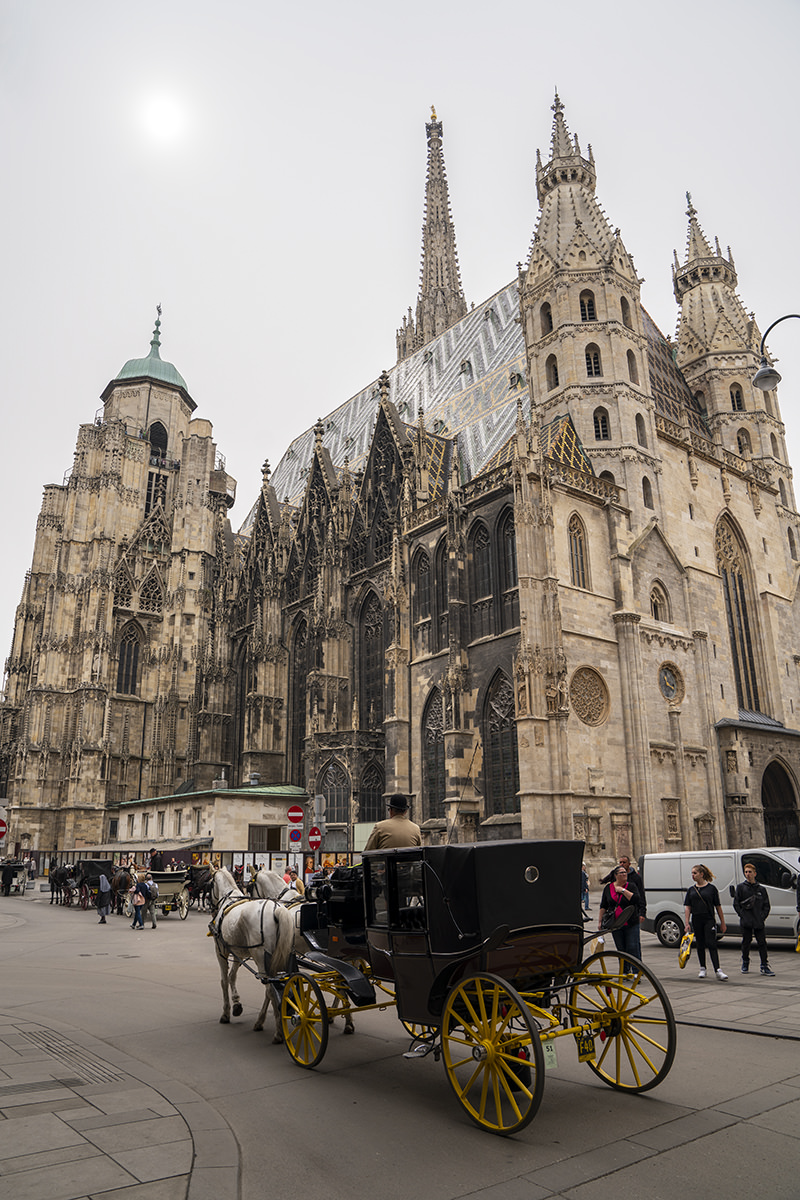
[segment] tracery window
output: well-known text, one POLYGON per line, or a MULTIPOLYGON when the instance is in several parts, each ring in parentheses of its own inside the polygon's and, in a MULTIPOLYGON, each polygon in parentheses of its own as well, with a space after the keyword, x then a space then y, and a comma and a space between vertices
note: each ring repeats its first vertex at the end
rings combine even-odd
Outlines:
POLYGON ((381 495, 377 508, 374 527, 375 531, 374 538, 374 554, 375 562, 382 561, 391 555, 393 536, 393 528, 384 498, 381 495))
POLYGON ((602 372, 601 357, 599 347, 595 344, 591 344, 586 347, 585 357, 587 376, 591 378, 602 377, 602 372))
POLYGON ((593 418, 594 432, 595 440, 610 440, 610 425, 608 411, 603 407, 599 407, 594 411, 593 418))
POLYGON ((361 822, 377 822, 383 819, 385 815, 383 798, 385 791, 385 781, 384 774, 378 764, 373 762, 365 768, 362 778, 360 792, 360 813, 359 818, 361 822))
POLYGON ((362 608, 359 633, 361 687, 360 692, 360 722, 362 729, 376 730, 381 728, 384 718, 384 624, 382 607, 375 593, 371 592, 362 608))
POLYGON ((436 642, 436 650, 445 649, 449 643, 449 609, 448 586, 448 552, 446 538, 442 538, 436 551, 435 564, 436 642))
POLYGON ((715 539, 715 552, 722 585, 739 707, 751 711, 760 711, 759 691, 756 670, 754 639, 755 630, 749 600, 749 589, 746 576, 747 552, 730 521, 724 518, 718 524, 715 539))
POLYGON ((148 479, 145 506, 145 516, 149 515, 150 512, 159 505, 163 508, 166 507, 167 476, 159 472, 152 471, 148 473, 148 479))
POLYGON ((732 411, 744 411, 745 406, 741 387, 737 384, 731 385, 730 392, 732 411))
POLYGON ((483 714, 484 778, 487 811, 488 815, 519 812, 519 773, 517 735, 514 714, 514 698, 510 679, 502 672, 498 672, 487 693, 483 714))
POLYGON ((588 576, 585 530, 582 522, 576 513, 569 518, 568 527, 571 581, 573 586, 586 589, 588 576))
POLYGON ((304 745, 307 731, 307 680, 309 668, 308 629, 306 621, 302 620, 298 626, 293 639, 291 661, 291 733, 290 782, 295 786, 305 787, 303 760, 304 745))
POLYGON ((472 584, 471 629, 473 639, 485 636, 493 632, 493 589, 491 563, 491 541, 488 530, 483 522, 479 522, 470 539, 470 553, 472 565, 472 584))
POLYGON ((519 595, 515 528, 513 511, 508 511, 502 519, 500 525, 500 549, 499 558, 501 570, 502 626, 503 630, 515 628, 520 625, 519 612, 519 595))
POLYGON ((333 758, 325 766, 318 777, 317 784, 317 793, 324 796, 326 800, 325 814, 327 823, 340 824, 350 824, 350 807, 351 785, 349 776, 343 765, 333 758))
POLYGON ((581 322, 592 322, 597 320, 594 293, 589 290, 585 290, 580 295, 580 308, 581 322))
POLYGON ((413 593, 414 631, 418 653, 425 654, 431 651, 431 595, 432 589, 431 566, 429 556, 424 550, 420 550, 415 557, 412 576, 413 582, 413 593))
POLYGON ((138 676, 138 663, 141 640, 141 634, 137 626, 131 623, 125 627, 120 640, 117 683, 117 693, 132 695, 137 694, 138 676))
POLYGON ((655 621, 670 621, 670 610, 668 597, 664 588, 658 583, 654 583, 650 595, 650 603, 651 615, 655 621))
POLYGON ((286 597, 288 603, 294 603, 299 599, 300 591, 301 569, 296 549, 293 545, 290 555, 286 576, 286 597))
POLYGON ((139 596, 139 607, 141 611, 155 614, 162 612, 163 602, 163 595, 160 582, 155 571, 151 571, 141 588, 139 596))
POLYGON ((440 818, 445 815, 444 804, 446 793, 445 755, 444 736, 444 710, 441 690, 434 688, 429 697, 423 713, 423 813, 425 819, 440 818))
POLYGON ((352 525, 350 554, 351 562, 351 572, 356 572, 362 570, 366 567, 366 557, 367 541, 361 513, 357 511, 352 525))
POLYGON ((121 568, 115 577, 114 583, 115 603, 118 607, 131 608, 132 604, 132 582, 125 568, 121 568))

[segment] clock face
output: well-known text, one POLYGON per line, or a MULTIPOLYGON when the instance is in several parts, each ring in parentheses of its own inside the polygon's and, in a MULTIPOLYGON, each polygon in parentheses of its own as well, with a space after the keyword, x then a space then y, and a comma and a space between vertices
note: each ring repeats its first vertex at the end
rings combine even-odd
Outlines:
POLYGON ((658 675, 660 691, 667 700, 682 700, 684 692, 683 679, 679 670, 674 664, 664 662, 659 669, 658 675))

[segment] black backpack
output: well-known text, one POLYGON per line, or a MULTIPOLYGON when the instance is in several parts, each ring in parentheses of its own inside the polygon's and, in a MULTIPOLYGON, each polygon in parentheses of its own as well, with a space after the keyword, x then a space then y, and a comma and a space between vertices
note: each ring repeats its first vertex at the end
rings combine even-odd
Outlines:
POLYGON ((149 886, 146 880, 143 879, 138 881, 137 885, 137 889, 143 896, 146 902, 150 899, 150 891, 149 886))

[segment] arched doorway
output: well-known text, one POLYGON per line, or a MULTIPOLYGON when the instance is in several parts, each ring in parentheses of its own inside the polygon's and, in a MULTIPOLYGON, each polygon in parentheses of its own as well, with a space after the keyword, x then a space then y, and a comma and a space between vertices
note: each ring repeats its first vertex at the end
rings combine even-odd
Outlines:
POLYGON ((800 844, 800 820, 794 786, 785 768, 778 761, 773 761, 767 766, 762 779, 761 796, 764 813, 765 843, 769 846, 795 846, 800 844))

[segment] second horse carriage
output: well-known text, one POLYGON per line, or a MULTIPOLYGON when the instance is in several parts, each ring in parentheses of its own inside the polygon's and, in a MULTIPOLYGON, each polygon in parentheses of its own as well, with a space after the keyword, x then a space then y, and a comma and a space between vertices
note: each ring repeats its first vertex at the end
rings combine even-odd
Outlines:
POLYGON ((187 885, 189 875, 188 871, 152 871, 148 873, 157 885, 158 894, 154 902, 163 915, 167 915, 176 910, 181 920, 185 920, 188 914, 190 903, 187 885))
POLYGON ((281 1032, 290 1055, 301 1067, 314 1068, 325 1055, 331 1019, 396 1002, 399 1019, 413 1038, 407 1057, 433 1056, 441 1061, 455 1096, 473 1122, 489 1132, 508 1136, 525 1127, 537 1113, 544 1087, 544 1054, 552 1058, 556 1044, 573 1044, 580 1062, 610 1087, 627 1092, 645 1092, 660 1083, 671 1069, 676 1049, 676 1027, 670 1003, 659 981, 640 960, 604 946, 585 956, 584 947, 597 933, 587 936, 580 907, 580 876, 583 848, 580 842, 514 841, 369 852, 364 855, 363 867, 336 870, 329 882, 316 887, 316 902, 302 905, 299 925, 307 950, 297 955, 296 970, 269 980, 279 999, 281 1032))

